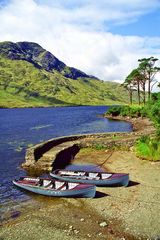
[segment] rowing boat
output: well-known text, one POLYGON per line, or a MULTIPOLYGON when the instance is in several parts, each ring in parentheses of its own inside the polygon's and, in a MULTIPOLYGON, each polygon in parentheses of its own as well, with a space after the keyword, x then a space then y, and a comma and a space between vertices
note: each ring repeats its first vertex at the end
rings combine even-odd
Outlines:
POLYGON ((96 192, 96 188, 94 185, 88 184, 83 184, 81 183, 64 181, 51 178, 42 178, 26 177, 22 177, 18 180, 14 180, 13 183, 16 186, 29 191, 35 193, 48 196, 57 197, 81 197, 92 198, 94 197, 96 192))
POLYGON ((123 173, 119 173, 101 172, 83 171, 77 171, 61 169, 58 169, 49 174, 54 178, 65 181, 81 183, 93 184, 97 186, 109 186, 118 185, 127 186, 129 182, 129 174, 123 173))

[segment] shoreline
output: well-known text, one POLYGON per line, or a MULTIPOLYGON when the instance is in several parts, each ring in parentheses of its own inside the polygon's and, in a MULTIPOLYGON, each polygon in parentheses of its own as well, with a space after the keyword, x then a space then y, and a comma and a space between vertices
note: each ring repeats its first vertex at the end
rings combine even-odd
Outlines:
POLYGON ((147 133, 151 131, 155 132, 154 131, 156 130, 153 123, 149 118, 141 117, 131 118, 133 117, 124 117, 120 116, 114 117, 110 115, 104 115, 105 118, 107 118, 111 120, 124 121, 128 122, 132 125, 133 131, 134 132, 144 132, 145 134, 145 130, 147 133))
MULTIPOLYGON (((14 107, 6 107, 0 106, 0 109, 21 109, 36 108, 50 108, 65 107, 90 107, 94 106, 92 107, 101 106, 107 107, 108 106, 113 106, 113 103, 109 103, 106 105, 101 104, 99 105, 100 104, 92 105, 85 105, 77 104, 77 105, 75 104, 71 105, 73 104, 69 105, 71 104, 65 105, 55 105, 51 106, 53 105, 43 106, 30 106, 24 107, 26 106, 18 107, 20 106, 14 107)), ((124 105, 126 105, 126 103, 121 104, 124 105)))
MULTIPOLYGON (((87 151, 82 149, 75 157, 73 164, 80 164, 84 163, 89 164, 95 164, 99 165, 103 164, 103 168, 113 172, 128 172, 130 176, 130 182, 129 187, 112 188, 98 187, 96 197, 92 199, 56 198, 50 198, 27 193, 32 197, 22 209, 21 213, 16 217, 1 225, 0 238, 7 240, 17 239, 18 240, 27 240, 28 238, 36 240, 46 240, 56 239, 73 240, 82 239, 86 240, 91 238, 96 240, 100 239, 104 240, 108 239, 114 240, 127 239, 125 240, 153 239, 159 236, 160 230, 159 218, 160 212, 159 203, 160 197, 160 190, 157 175, 160 170, 160 163, 154 163, 138 159, 133 152, 119 151, 113 151, 112 155, 108 158, 108 150, 95 150, 91 149, 87 151), (104 225, 101 228, 100 224, 104 225)), ((141 119, 141 124, 139 124, 139 119, 132 119, 133 126, 136 137, 144 133, 154 132, 153 124, 147 119, 141 119)), ((125 120, 121 118, 116 120, 125 120)))
POLYGON ((128 187, 97 187, 97 192, 96 197, 92 199, 60 198, 50 198, 28 193, 32 199, 23 207, 19 216, 1 225, 0 238, 7 240, 18 239, 16 240, 27 240, 29 235, 29 239, 40 240, 62 239, 67 240, 87 239, 118 240, 122 239, 131 240, 139 240, 154 239, 159 236, 160 230, 159 218, 160 210, 159 204, 160 198, 160 180, 157 179, 160 168, 160 163, 154 163, 142 160, 136 157, 133 152, 119 151, 114 151, 108 159, 109 151, 103 150, 84 149, 76 155, 73 164, 95 164, 99 165, 103 164, 103 168, 115 172, 128 172, 130 176, 130 183, 128 187), (100 224, 104 225, 101 228, 100 224))

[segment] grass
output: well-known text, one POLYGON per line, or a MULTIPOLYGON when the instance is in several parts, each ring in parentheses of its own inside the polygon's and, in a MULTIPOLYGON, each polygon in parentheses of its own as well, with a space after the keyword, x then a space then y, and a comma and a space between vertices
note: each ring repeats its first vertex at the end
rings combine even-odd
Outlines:
POLYGON ((95 144, 97 145, 93 145, 92 148, 96 150, 104 150, 109 149, 107 147, 102 144, 95 144))
POLYGON ((157 136, 152 137, 148 136, 143 136, 139 139, 135 145, 135 151, 137 156, 143 159, 145 159, 153 161, 160 161, 160 93, 156 93, 158 94, 153 94, 152 100, 149 102, 144 106, 116 106, 111 108, 107 111, 106 115, 110 115, 114 117, 116 116, 120 116, 127 117, 125 116, 134 117, 147 117, 151 119, 154 123, 157 132, 157 136))
MULTIPOLYGON (((55 70, 51 72, 41 69, 36 68, 33 64, 26 61, 20 60, 11 60, 0 56, 0 107, 30 107, 51 106, 84 105, 107 105, 124 104, 128 102, 128 95, 124 88, 120 84, 111 82, 106 82, 94 79, 86 78, 80 78, 75 80, 68 78, 64 77, 61 73, 55 70)), ((67 71, 67 66, 65 70, 67 71)))
POLYGON ((91 147, 83 147, 85 148, 81 148, 80 151, 81 154, 84 154, 93 152, 93 148, 91 147))
POLYGON ((152 138, 148 136, 142 136, 137 142, 135 146, 136 155, 141 158, 144 159, 154 161, 160 161, 160 139, 158 138, 152 137, 152 138))
POLYGON ((33 107, 52 106, 52 104, 48 101, 41 100, 40 98, 30 98, 26 99, 26 98, 22 96, 18 96, 14 94, 7 92, 1 89, 0 90, 0 108, 17 108, 22 107, 20 108, 33 107))

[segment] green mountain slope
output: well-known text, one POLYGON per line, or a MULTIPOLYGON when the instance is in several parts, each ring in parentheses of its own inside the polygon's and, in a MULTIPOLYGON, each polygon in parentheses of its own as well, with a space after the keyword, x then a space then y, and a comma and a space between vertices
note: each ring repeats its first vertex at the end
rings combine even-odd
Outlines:
POLYGON ((126 95, 126 91, 118 83, 106 82, 101 81, 94 77, 92 77, 74 68, 69 67, 35 43, 30 43, 26 42, 20 43, 2 42, 0 45, 0 107, 28 107, 72 105, 96 105, 119 104, 124 103, 128 101, 128 95, 126 95))

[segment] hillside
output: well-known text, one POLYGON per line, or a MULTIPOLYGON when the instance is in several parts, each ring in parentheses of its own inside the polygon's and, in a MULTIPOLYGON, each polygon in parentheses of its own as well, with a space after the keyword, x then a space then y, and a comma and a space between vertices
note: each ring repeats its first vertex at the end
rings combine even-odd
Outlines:
POLYGON ((51 106, 83 105, 97 105, 118 104, 128 102, 128 96, 122 86, 118 83, 106 82, 102 81, 93 76, 88 75, 77 69, 67 66, 52 54, 44 49, 39 45, 35 43, 25 42, 14 43, 10 42, 1 42, 0 45, 0 107, 28 107, 51 106))

